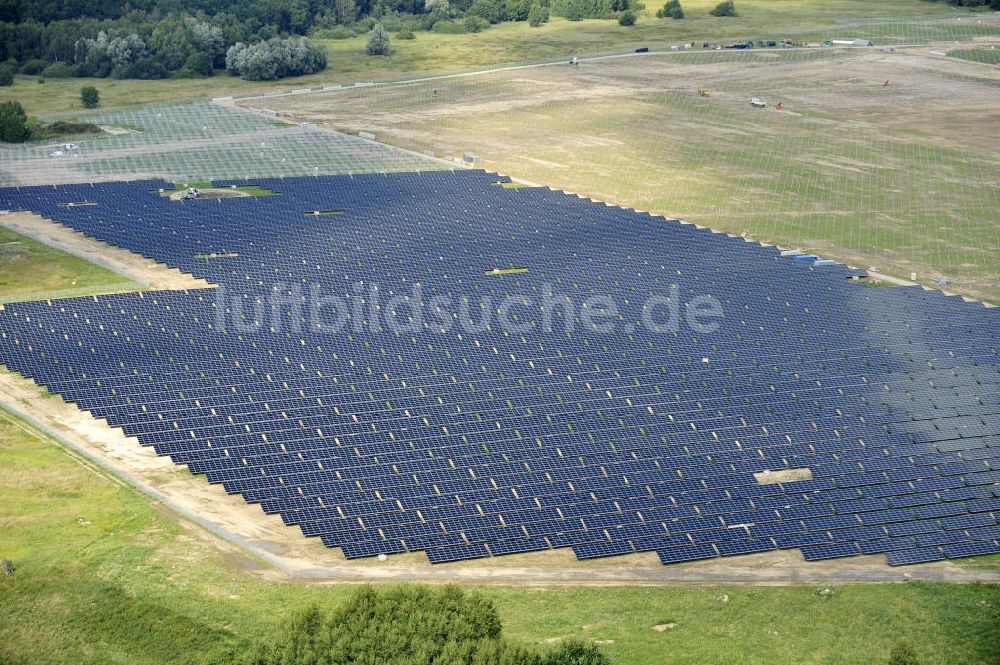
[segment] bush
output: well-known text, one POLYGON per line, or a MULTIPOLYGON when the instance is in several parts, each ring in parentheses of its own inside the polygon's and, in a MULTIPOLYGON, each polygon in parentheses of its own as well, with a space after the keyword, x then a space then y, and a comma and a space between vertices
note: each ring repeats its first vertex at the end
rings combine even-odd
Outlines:
POLYGON ((28 59, 21 68, 21 73, 30 76, 41 74, 47 66, 46 61, 36 58, 28 59))
POLYGON ((541 659, 541 665, 610 665, 610 660, 600 651, 596 645, 590 644, 575 639, 571 639, 561 643, 551 652, 541 659))
POLYGON ((630 10, 626 10, 619 15, 618 21, 619 25, 624 26, 633 26, 636 21, 636 16, 634 12, 630 10))
POLYGON ((433 32, 440 34, 465 34, 465 29, 462 23, 450 20, 443 20, 435 23, 433 27, 433 32))
POLYGON ((351 27, 343 25, 337 25, 330 28, 315 31, 309 34, 319 39, 327 39, 336 40, 349 39, 358 35, 351 27))
POLYGON ((0 141, 16 143, 26 141, 30 136, 30 131, 26 114, 20 102, 12 101, 0 102, 0 141))
POLYGON ((442 665, 456 663, 506 665, 607 665, 608 661, 595 646, 571 640, 542 655, 511 643, 503 638, 499 615, 491 602, 478 594, 466 592, 457 587, 408 586, 385 589, 361 587, 343 604, 330 612, 324 612, 315 607, 295 616, 284 629, 276 632, 279 637, 257 645, 247 654, 217 653, 215 663, 257 665, 332 663, 378 663, 382 665, 442 665))
POLYGON ((549 22, 549 11, 547 7, 543 7, 540 3, 534 2, 529 9, 528 18, 528 22, 531 27, 538 27, 543 23, 549 22))
POLYGON ((397 33, 404 29, 414 30, 429 29, 436 17, 428 15, 416 15, 398 12, 399 11, 391 11, 383 14, 376 21, 368 17, 364 23, 367 23, 366 33, 377 21, 388 33, 397 33))
POLYGON ((506 4, 501 0, 475 0, 469 8, 467 12, 467 16, 479 16, 492 24, 496 24, 507 20, 507 13, 506 4))
POLYGON ((94 86, 83 86, 80 93, 81 98, 81 102, 84 107, 90 109, 97 108, 99 105, 99 92, 94 86))
POLYGON ((404 28, 398 32, 397 35, 398 38, 404 40, 411 40, 415 38, 415 34, 410 28, 404 28))
POLYGON ((164 65, 157 61, 150 58, 144 58, 127 65, 120 65, 114 68, 111 73, 111 77, 117 79, 160 80, 170 78, 170 72, 164 65))
POLYGON ((61 62, 57 62, 49 65, 43 70, 42 75, 46 78, 58 79, 65 78, 70 78, 73 74, 73 70, 66 64, 61 62))
POLYGON ((679 0, 668 0, 662 9, 658 10, 656 13, 657 18, 661 18, 684 19, 684 11, 679 0))
POLYGON ((272 38, 273 39, 248 44, 239 42, 229 48, 226 54, 226 68, 233 75, 239 76, 247 80, 271 80, 317 72, 325 68, 327 64, 327 54, 325 48, 313 44, 304 38, 290 38, 286 39, 272 38))
POLYGON ((890 653, 888 665, 919 665, 920 662, 914 649, 908 642, 898 642, 893 648, 890 653))
POLYGON ((527 21, 530 10, 532 0, 505 0, 505 6, 507 19, 511 21, 527 21))
POLYGON ((209 77, 213 75, 213 63, 212 58, 206 53, 200 52, 190 54, 185 62, 182 71, 188 71, 192 76, 209 77))
POLYGON ((628 0, 551 0, 550 7, 552 15, 563 16, 571 20, 579 20, 583 18, 617 18, 620 12, 631 8, 628 0))
POLYGON ((709 13, 713 16, 720 17, 734 17, 738 15, 735 9, 733 0, 723 0, 709 13))
POLYGON ((390 51, 390 40, 388 34, 380 23, 375 23, 368 34, 366 45, 366 51, 368 55, 388 55, 390 51))
POLYGON ((0 86, 9 86, 13 85, 15 78, 15 72, 13 68, 6 64, 0 66, 0 86))
POLYGON ((464 31, 467 33, 478 33, 490 28, 490 22, 478 16, 470 15, 464 19, 463 24, 464 31))
POLYGON ((446 17, 450 11, 450 4, 449 0, 425 0, 424 8, 427 13, 431 13, 446 17))

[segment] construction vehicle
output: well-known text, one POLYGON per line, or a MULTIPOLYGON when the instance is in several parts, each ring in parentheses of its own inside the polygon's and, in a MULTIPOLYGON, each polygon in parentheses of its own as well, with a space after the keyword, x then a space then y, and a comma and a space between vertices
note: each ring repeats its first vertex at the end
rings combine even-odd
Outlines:
POLYGON ((707 89, 703 87, 699 87, 698 90, 698 94, 702 97, 709 97, 711 92, 707 89))

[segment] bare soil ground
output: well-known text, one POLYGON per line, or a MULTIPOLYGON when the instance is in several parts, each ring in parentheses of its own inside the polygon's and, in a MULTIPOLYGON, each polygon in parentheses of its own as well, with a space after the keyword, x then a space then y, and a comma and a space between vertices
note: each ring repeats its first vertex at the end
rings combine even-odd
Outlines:
POLYGON ((948 561, 891 569, 880 555, 806 563, 796 549, 666 566, 660 564, 654 552, 579 562, 568 548, 537 553, 505 556, 451 564, 431 565, 422 553, 391 555, 384 562, 377 559, 346 560, 338 550, 326 548, 317 538, 305 538, 297 528, 285 526, 277 515, 266 515, 255 505, 246 504, 239 495, 227 495, 221 486, 210 484, 129 437, 15 373, 0 370, 0 404, 164 504, 185 523, 200 526, 200 546, 228 549, 250 574, 272 579, 292 578, 315 581, 415 581, 537 585, 574 584, 614 585, 735 583, 762 585, 862 581, 879 582, 918 579, 957 581, 1000 581, 1000 567, 968 568, 948 561))

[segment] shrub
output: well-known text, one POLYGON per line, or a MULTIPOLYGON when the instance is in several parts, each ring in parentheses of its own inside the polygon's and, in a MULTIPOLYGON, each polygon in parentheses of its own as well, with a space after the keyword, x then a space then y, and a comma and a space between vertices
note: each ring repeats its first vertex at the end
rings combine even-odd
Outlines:
POLYGON ((450 20, 443 20, 435 23, 433 27, 433 32, 440 34, 461 34, 465 33, 465 29, 462 23, 450 20))
POLYGON ((734 17, 738 15, 735 9, 733 0, 723 0, 709 13, 713 16, 720 17, 734 17))
POLYGON ((304 38, 290 38, 286 39, 272 38, 273 39, 248 44, 239 42, 229 48, 226 54, 226 68, 231 74, 239 76, 247 80, 273 80, 286 77, 313 73, 324 69, 327 64, 327 54, 325 48, 313 44, 304 38))
POLYGON ((188 72, 190 76, 210 77, 213 73, 213 63, 212 58, 206 53, 200 52, 190 54, 185 62, 182 71, 188 72))
POLYGON ((131 64, 116 66, 111 73, 112 78, 121 79, 158 80, 170 78, 170 72, 164 65, 157 61, 150 58, 142 58, 131 64))
POLYGON ((424 28, 425 23, 423 22, 432 20, 432 17, 423 15, 417 16, 396 11, 390 11, 382 14, 377 21, 368 16, 362 23, 366 25, 365 32, 368 32, 375 23, 379 23, 388 33, 395 33, 405 28, 412 30, 424 28))
POLYGON ((431 13, 446 17, 450 11, 450 5, 449 0, 425 0, 424 8, 427 13, 431 13))
POLYGON ((636 16, 634 12, 630 10, 626 10, 619 15, 618 21, 619 25, 624 26, 633 26, 636 21, 636 16))
POLYGON ((28 59, 21 68, 21 73, 30 76, 41 74, 43 72, 47 65, 46 61, 36 58, 28 59))
POLYGON ((586 643, 576 639, 571 639, 561 643, 541 660, 541 665, 610 665, 610 661, 596 645, 586 643))
POLYGON ((84 107, 90 109, 97 108, 99 105, 99 92, 94 86, 83 86, 80 92, 81 102, 84 107))
POLYGON ((578 20, 584 18, 617 18, 620 12, 631 8, 628 0, 551 0, 550 7, 552 15, 564 16, 572 20, 578 20))
POLYGON ((897 642, 894 646, 890 653, 888 665, 919 665, 920 661, 913 647, 907 642, 897 642))
POLYGON ((463 24, 464 31, 467 33, 478 33, 490 28, 490 22, 478 16, 470 15, 464 19, 463 24))
POLYGON ((410 28, 404 28, 397 32, 397 38, 405 40, 411 40, 415 38, 415 34, 410 28))
POLYGON ((22 106, 18 101, 10 101, 0 102, 0 141, 7 142, 22 142, 30 138, 30 131, 26 114, 22 106))
POLYGON ((354 37, 358 34, 351 27, 344 25, 336 25, 330 28, 315 31, 309 34, 319 39, 327 39, 336 40, 349 39, 354 37))
POLYGON ((390 51, 390 40, 388 34, 380 23, 375 23, 368 34, 366 45, 366 51, 368 55, 387 55, 390 51))
POLYGON ((528 19, 532 0, 505 0, 505 6, 507 19, 511 21, 524 21, 528 19))
POLYGON ((549 11, 547 7, 543 7, 540 3, 534 2, 529 10, 528 17, 528 22, 531 27, 538 27, 543 23, 549 22, 549 11))
POLYGON ((12 67, 6 64, 0 66, 0 86, 9 86, 13 85, 15 78, 15 73, 12 67))
POLYGON ((657 18, 661 18, 684 19, 684 11, 679 0, 668 0, 662 8, 656 12, 657 18))
POLYGON ((378 663, 384 665, 442 665, 459 663, 505 665, 607 665, 609 660, 594 646, 570 639, 542 656, 503 639, 500 618, 493 604, 484 597, 453 587, 406 586, 387 589, 364 587, 356 591, 344 604, 327 613, 313 607, 295 616, 276 638, 257 645, 249 654, 214 653, 214 663, 269 665, 331 663, 378 663))
POLYGON ((507 13, 506 4, 501 0, 475 0, 468 10, 466 15, 479 16, 492 24, 496 24, 507 20, 507 13))
POLYGON ((55 62, 46 67, 41 74, 46 78, 58 79, 65 78, 69 78, 73 75, 73 71, 67 64, 60 62, 55 62))

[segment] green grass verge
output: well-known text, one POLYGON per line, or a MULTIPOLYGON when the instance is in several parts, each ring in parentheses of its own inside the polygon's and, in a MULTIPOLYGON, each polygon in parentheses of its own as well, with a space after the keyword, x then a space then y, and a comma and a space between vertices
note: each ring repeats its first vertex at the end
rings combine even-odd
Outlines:
POLYGON ((947 5, 915 0, 884 0, 876 4, 862 0, 739 0, 739 17, 718 18, 707 15, 718 0, 685 0, 685 20, 656 19, 653 15, 660 5, 651 2, 634 27, 622 27, 612 20, 590 20, 574 22, 556 18, 536 29, 522 22, 497 25, 482 33, 454 35, 419 32, 413 40, 392 39, 392 53, 387 56, 367 56, 364 51, 365 35, 345 40, 322 40, 329 52, 329 68, 317 74, 272 82, 249 82, 220 73, 211 78, 144 81, 97 79, 49 79, 43 84, 37 83, 37 77, 18 76, 13 86, 0 89, 0 100, 19 99, 30 114, 53 114, 80 111, 80 86, 93 85, 99 89, 102 108, 157 102, 172 102, 188 98, 247 94, 266 89, 286 89, 396 77, 416 72, 426 73, 486 67, 498 64, 564 58, 575 54, 627 50, 637 47, 746 37, 785 37, 821 30, 821 36, 852 32, 844 27, 844 17, 885 18, 916 15, 931 17, 951 14, 947 5))
MULTIPOLYGON (((0 556, 12 559, 18 568, 13 576, 0 578, 0 662, 7 664, 198 663, 216 649, 247 646, 254 638, 267 640, 290 614, 312 603, 330 607, 340 604, 352 590, 351 586, 299 584, 261 576, 258 563, 215 545, 211 538, 179 520, 152 500, 85 463, 5 416, 0 421, 0 556)), ((905 584, 833 586, 833 596, 819 596, 820 587, 550 587, 546 588, 480 587, 499 609, 507 637, 529 645, 572 636, 601 641, 614 663, 634 665, 760 663, 773 665, 885 663, 892 646, 901 638, 914 644, 925 665, 987 665, 1000 659, 1000 585, 905 584), (659 624, 676 624, 660 632, 652 628, 659 624)))
POLYGON ((0 226, 0 302, 7 302, 60 297, 72 297, 143 289, 141 285, 107 269, 70 254, 4 228, 0 226))

